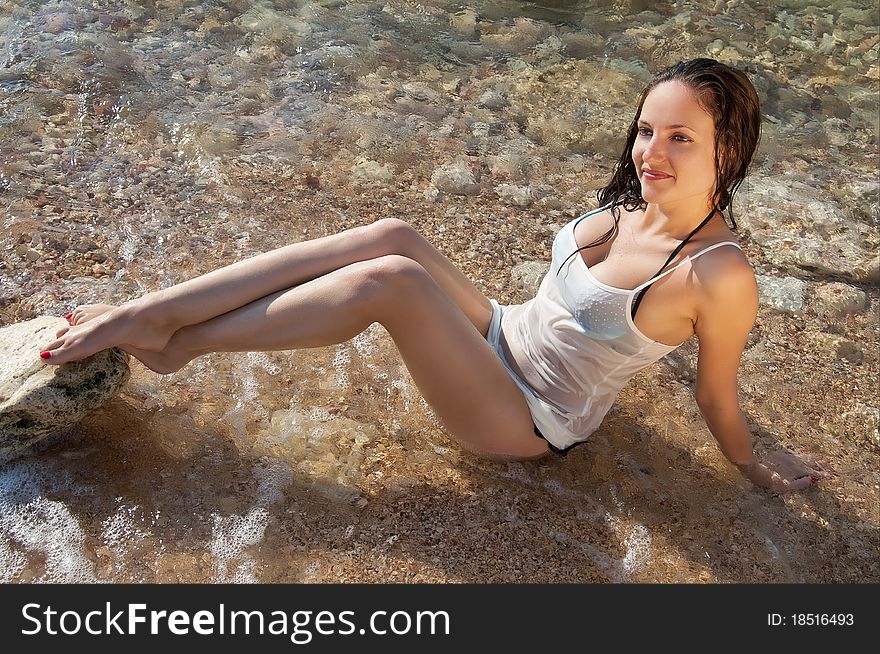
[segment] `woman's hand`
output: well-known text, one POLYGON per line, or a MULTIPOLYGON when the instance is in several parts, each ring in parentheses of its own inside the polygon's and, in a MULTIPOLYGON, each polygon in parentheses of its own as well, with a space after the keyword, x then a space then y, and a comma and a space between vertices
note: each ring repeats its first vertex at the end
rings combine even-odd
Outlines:
POLYGON ((816 484, 819 480, 830 475, 824 466, 808 455, 799 455, 787 448, 770 453, 763 462, 756 462, 749 464, 737 466, 745 477, 758 486, 777 493, 782 493, 800 490, 816 484))

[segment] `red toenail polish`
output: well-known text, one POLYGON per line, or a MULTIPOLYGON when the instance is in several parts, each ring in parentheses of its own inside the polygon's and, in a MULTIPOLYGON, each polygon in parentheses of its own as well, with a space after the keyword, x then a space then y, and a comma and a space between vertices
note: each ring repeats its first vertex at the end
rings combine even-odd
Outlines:
POLYGON ((68 313, 68 314, 64 316, 65 319, 70 320, 72 316, 72 313, 68 313))
POLYGON ((40 357, 43 359, 48 359, 51 357, 51 353, 47 351, 42 351, 44 352, 40 352, 40 357))

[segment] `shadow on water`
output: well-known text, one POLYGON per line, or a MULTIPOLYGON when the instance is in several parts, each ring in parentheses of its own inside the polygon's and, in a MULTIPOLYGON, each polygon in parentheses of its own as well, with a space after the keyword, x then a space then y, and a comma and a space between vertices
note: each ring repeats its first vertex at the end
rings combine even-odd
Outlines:
POLYGON ((815 488, 793 500, 750 489, 729 467, 707 464, 703 447, 693 451, 617 412, 594 437, 567 457, 508 464, 482 461, 460 450, 442 434, 379 436, 388 464, 380 470, 368 457, 351 478, 313 475, 309 465, 296 464, 238 443, 223 423, 201 425, 183 410, 143 409, 119 398, 68 433, 48 439, 3 466, 0 477, 3 492, 0 525, 5 533, 8 581, 211 582, 547 582, 551 583, 864 581, 877 572, 859 560, 857 544, 844 542, 809 516, 827 515, 835 497, 815 488), (438 448, 424 448, 432 439, 443 444, 438 448))

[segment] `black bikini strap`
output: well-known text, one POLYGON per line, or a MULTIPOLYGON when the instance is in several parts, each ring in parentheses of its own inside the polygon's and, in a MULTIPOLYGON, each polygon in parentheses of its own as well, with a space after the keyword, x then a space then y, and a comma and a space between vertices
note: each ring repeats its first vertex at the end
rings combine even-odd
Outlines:
MULTIPOLYGON (((713 208, 703 221, 691 232, 686 237, 673 251, 664 264, 652 278, 658 276, 669 264, 685 245, 701 228, 705 226, 714 215, 717 209, 713 208)), ((636 312, 646 291, 654 283, 650 283, 638 293, 634 301, 631 313, 633 321, 635 318, 636 312)))

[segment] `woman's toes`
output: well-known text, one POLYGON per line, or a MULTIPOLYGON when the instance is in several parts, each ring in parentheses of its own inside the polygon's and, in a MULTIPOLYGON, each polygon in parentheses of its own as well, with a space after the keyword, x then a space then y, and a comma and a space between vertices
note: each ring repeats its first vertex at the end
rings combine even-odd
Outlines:
POLYGON ((115 305, 105 304, 90 304, 86 305, 82 305, 72 312, 71 324, 78 325, 90 321, 115 308, 115 305))
POLYGON ((70 326, 59 329, 56 333, 56 338, 60 338, 61 337, 69 331, 70 327, 68 327, 70 326))
POLYGON ((40 353, 41 358, 46 359, 51 357, 45 356, 45 354, 53 355, 57 355, 57 350, 62 347, 64 343, 64 339, 59 339, 43 347, 40 353))

